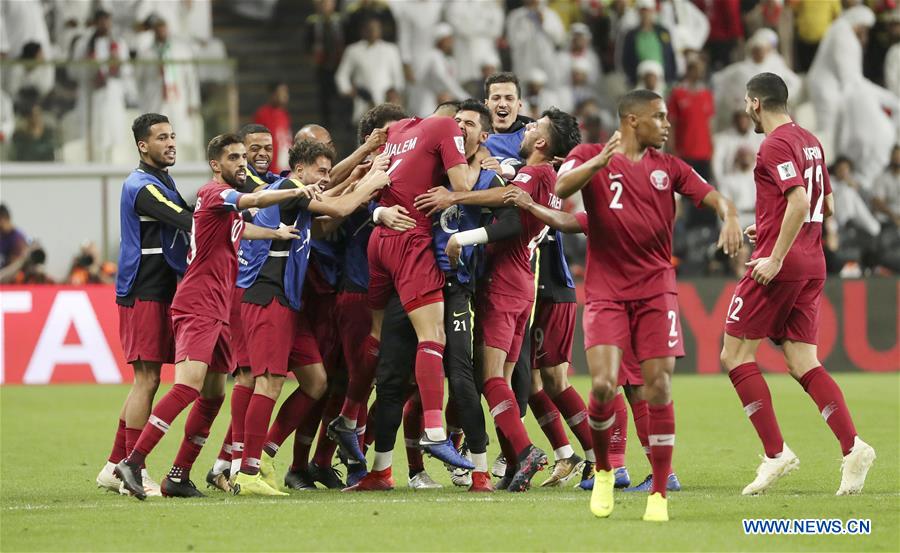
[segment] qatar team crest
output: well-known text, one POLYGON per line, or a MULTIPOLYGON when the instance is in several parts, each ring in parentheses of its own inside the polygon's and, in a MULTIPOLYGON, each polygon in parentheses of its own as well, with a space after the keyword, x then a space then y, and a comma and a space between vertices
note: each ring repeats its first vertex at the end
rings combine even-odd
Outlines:
POLYGON ((664 190, 668 189, 669 185, 669 176, 665 171, 661 170, 654 170, 650 175, 650 179, 652 184, 656 189, 660 190, 664 190))

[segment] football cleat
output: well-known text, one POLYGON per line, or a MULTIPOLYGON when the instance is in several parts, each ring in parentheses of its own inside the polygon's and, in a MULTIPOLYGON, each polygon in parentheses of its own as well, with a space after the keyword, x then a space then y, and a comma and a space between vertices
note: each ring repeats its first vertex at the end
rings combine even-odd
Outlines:
POLYGON ((497 490, 508 490, 510 484, 515 473, 513 469, 504 474, 503 476, 498 482, 495 488, 497 490))
POLYGON ((135 497, 140 500, 146 499, 147 495, 142 483, 142 477, 140 467, 132 465, 123 460, 117 464, 114 470, 117 477, 122 481, 122 485, 124 489, 135 497))
POLYGON ((487 472, 472 471, 471 478, 472 482, 468 490, 470 492, 494 492, 494 488, 491 482, 490 474, 487 472))
POLYGON ((434 441, 429 439, 424 433, 419 441, 419 445, 426 453, 439 460, 458 468, 472 470, 475 468, 473 463, 461 455, 454 447, 452 442, 449 438, 443 441, 434 441))
POLYGON ((662 496, 658 491, 649 495, 648 498, 645 512, 642 518, 644 521, 657 522, 666 522, 669 520, 667 506, 667 498, 662 496))
POLYGON ((595 463, 586 460, 581 472, 581 481, 573 486, 587 491, 593 490, 595 463))
POLYGON ((541 485, 541 487, 554 487, 566 484, 570 480, 579 473, 584 462, 576 453, 567 458, 558 460, 554 464, 551 474, 541 485))
POLYGON ((277 490, 278 488, 274 458, 264 451, 263 450, 260 461, 259 473, 265 482, 272 488, 277 490))
POLYGON ((518 468, 511 480, 507 489, 510 492, 520 492, 524 491, 529 487, 532 477, 546 465, 548 461, 546 454, 544 452, 531 444, 524 454, 520 459, 518 468))
POLYGON ((757 475, 755 479, 743 489, 742 495, 756 495, 762 493, 769 488, 782 477, 799 468, 799 459, 784 442, 782 454, 775 458, 771 458, 764 456, 762 461, 757 470, 757 475))
POLYGON ((205 494, 199 491, 191 480, 187 480, 181 479, 177 481, 167 476, 163 480, 160 487, 161 491, 163 497, 182 497, 186 498, 199 497, 205 497, 205 494))
MULTIPOLYGON (((448 464, 444 464, 450 474, 451 481, 455 486, 468 487, 472 485, 472 478, 470 470, 454 467, 448 464)), ((472 456, 467 446, 464 442, 461 447, 458 448, 459 454, 467 460, 472 461, 472 456)))
POLYGON ((339 416, 330 422, 327 427, 327 434, 338 446, 343 454, 350 459, 354 459, 361 463, 366 463, 365 456, 359 446, 359 440, 355 429, 348 428, 344 422, 343 418, 339 416))
POLYGON ((352 486, 346 487, 342 491, 346 492, 369 491, 386 491, 394 489, 394 481, 391 474, 391 469, 389 468, 380 471, 374 471, 370 472, 358 482, 352 486))
POLYGON ((594 483, 592 490, 590 502, 590 509, 593 515, 599 518, 606 518, 610 516, 614 508, 614 492, 615 477, 612 471, 599 470, 595 472, 594 483))
POLYGON ((162 496, 161 491, 161 486, 150 477, 148 472, 146 468, 141 469, 142 481, 145 493, 149 497, 158 497, 162 496))
POLYGON ((408 479, 408 487, 412 489, 439 489, 443 487, 441 484, 435 481, 430 477, 424 469, 408 479))
POLYGON ((836 493, 837 496, 849 495, 858 493, 863 489, 867 473, 876 459, 875 450, 871 446, 864 442, 857 436, 854 440, 854 444, 850 452, 843 459, 841 467, 842 476, 840 487, 836 493))
POLYGON ((308 474, 312 481, 322 483, 327 489, 342 489, 345 487, 339 471, 332 467, 320 467, 316 462, 310 462, 308 466, 308 474))
POLYGON ((248 495, 271 496, 287 496, 289 494, 273 488, 267 484, 260 474, 250 475, 240 472, 236 477, 233 486, 233 494, 243 496, 248 495))
POLYGON ((205 480, 207 484, 207 487, 215 488, 227 493, 232 493, 232 489, 229 480, 229 476, 230 470, 227 469, 221 473, 215 474, 212 469, 207 474, 205 480))
MULTIPOLYGON (((648 474, 642 482, 632 487, 625 488, 623 491, 628 492, 651 492, 653 480, 652 474, 648 474)), ((677 492, 682 490, 681 485, 676 475, 673 473, 669 475, 667 482, 667 491, 677 492)))
POLYGON ((507 465, 507 461, 502 453, 497 456, 495 460, 491 470, 491 474, 497 478, 501 478, 505 476, 506 469, 507 465))
POLYGON ((630 476, 625 466, 614 469, 615 481, 615 488, 619 489, 624 488, 628 488, 631 484, 630 476))
POLYGON ((316 490, 317 488, 314 482, 305 470, 297 470, 295 471, 289 471, 285 474, 284 481, 284 486, 289 489, 296 490, 316 490))
POLYGON ((122 482, 116 477, 115 472, 116 464, 108 461, 98 474, 96 478, 96 483, 98 488, 102 488, 108 491, 119 492, 120 488, 122 482))
POLYGON ((359 463, 351 463, 347 465, 348 474, 346 482, 347 488, 357 483, 368 474, 366 467, 366 465, 359 463))

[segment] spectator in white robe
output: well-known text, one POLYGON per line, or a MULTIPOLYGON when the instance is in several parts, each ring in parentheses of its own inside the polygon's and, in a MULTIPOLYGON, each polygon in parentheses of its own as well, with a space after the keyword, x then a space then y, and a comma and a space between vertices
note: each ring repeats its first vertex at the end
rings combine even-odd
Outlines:
POLYGON ((446 3, 443 19, 453 27, 455 39, 454 54, 458 70, 459 80, 465 83, 481 78, 480 62, 487 56, 499 57, 496 46, 498 39, 503 35, 505 15, 502 4, 499 0, 451 0, 446 3))
POLYGON ((442 0, 392 0, 389 5, 397 24, 397 44, 403 64, 404 73, 408 84, 415 82, 424 62, 423 54, 433 48, 435 36, 435 28, 441 20, 442 11, 444 6, 442 0))
POLYGON ((523 6, 512 11, 508 15, 506 25, 513 72, 519 75, 531 75, 533 69, 540 69, 545 73, 551 86, 556 86, 564 76, 558 63, 558 49, 564 45, 566 38, 565 28, 558 14, 547 6, 545 0, 524 0, 523 6))
POLYGON ((411 88, 409 103, 412 111, 422 117, 430 115, 441 100, 465 100, 469 95, 463 88, 458 78, 458 72, 453 54, 454 50, 454 38, 453 29, 449 24, 441 23, 434 28, 434 44, 423 57, 416 78, 416 83, 411 88))
POLYGON ((382 40, 382 26, 379 20, 372 18, 363 23, 363 39, 347 47, 336 72, 335 79, 338 90, 342 95, 352 98, 354 102, 352 121, 357 122, 366 110, 378 104, 385 102, 389 96, 397 96, 404 91, 405 82, 399 49, 396 45, 382 40))
MULTIPOLYGON (((755 132, 749 116, 742 108, 732 111, 732 124, 729 128, 714 135, 713 140, 713 154, 711 165, 714 181, 718 183, 734 170, 736 158, 739 150, 746 149, 757 152, 764 136, 755 132)), ((756 163, 752 161, 751 168, 756 163)))

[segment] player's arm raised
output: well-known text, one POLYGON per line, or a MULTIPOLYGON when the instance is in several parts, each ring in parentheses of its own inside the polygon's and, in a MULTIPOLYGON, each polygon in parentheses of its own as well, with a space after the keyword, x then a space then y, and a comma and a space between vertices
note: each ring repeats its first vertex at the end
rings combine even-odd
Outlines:
POLYGON ((725 197, 717 191, 713 190, 706 195, 701 204, 716 211, 723 224, 716 247, 722 248, 725 254, 735 258, 742 246, 743 241, 741 229, 736 208, 733 202, 725 197))
POLYGON ((785 193, 787 204, 779 234, 772 251, 768 257, 761 257, 750 261, 746 264, 752 268, 751 277, 760 284, 766 285, 772 281, 780 271, 784 259, 799 233, 810 210, 810 203, 805 190, 802 186, 794 186, 785 193))
POLYGON ((300 197, 306 197, 310 198, 318 194, 318 188, 314 186, 306 186, 283 190, 261 190, 253 193, 241 194, 236 203, 237 210, 244 210, 254 208, 260 209, 291 200, 300 197))
POLYGON ((383 128, 377 128, 366 138, 365 142, 346 158, 342 160, 331 169, 331 177, 335 182, 342 183, 350 176, 352 171, 365 161, 365 158, 385 144, 387 136, 387 131, 383 128))
POLYGON ((348 216, 360 206, 374 197, 381 189, 390 184, 390 177, 382 170, 370 172, 357 183, 352 191, 334 198, 312 199, 308 208, 311 212, 336 218, 342 218, 348 216))
POLYGON ((282 224, 277 229, 273 229, 262 227, 246 222, 242 238, 249 240, 289 240, 299 238, 299 232, 295 227, 282 224))
POLYGON ((504 205, 503 194, 506 187, 498 187, 476 191, 450 191, 443 187, 434 187, 415 199, 415 207, 429 216, 455 205, 459 204, 466 205, 478 205, 488 207, 499 207, 504 205))
POLYGON ((559 230, 565 233, 573 234, 583 232, 581 225, 573 214, 549 208, 536 203, 528 193, 517 187, 507 187, 504 196, 504 200, 507 204, 516 206, 521 210, 529 212, 542 222, 554 229, 559 230))
POLYGON ((621 134, 617 130, 605 145, 600 153, 576 167, 567 171, 563 171, 558 177, 555 188, 555 194, 561 198, 568 198, 583 188, 597 172, 606 167, 614 154, 619 147, 621 139, 621 134))

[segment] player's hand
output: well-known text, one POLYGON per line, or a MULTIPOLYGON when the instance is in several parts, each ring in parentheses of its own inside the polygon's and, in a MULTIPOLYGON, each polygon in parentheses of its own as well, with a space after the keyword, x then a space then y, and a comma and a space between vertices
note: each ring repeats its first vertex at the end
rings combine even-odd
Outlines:
POLYGON ((372 132, 366 139, 364 144, 367 151, 372 152, 378 149, 386 143, 387 135, 387 131, 383 128, 375 128, 372 132))
POLYGON ((320 185, 321 181, 317 181, 317 183, 309 185, 301 186, 296 189, 296 195, 300 197, 304 197, 311 200, 319 200, 321 196, 322 189, 320 185))
POLYGON ((772 257, 761 257, 750 261, 745 264, 752 268, 751 277, 758 283, 765 286, 769 284, 777 275, 780 271, 782 266, 782 261, 772 257))
POLYGON ((448 208, 454 204, 451 192, 444 187, 433 187, 426 192, 415 199, 414 206, 429 217, 438 212, 448 208))
POLYGON ((372 160, 368 160, 361 163, 355 167, 351 172, 348 178, 351 183, 355 183, 364 177, 368 172, 372 166, 372 160))
POLYGON ((737 256, 742 246, 743 241, 739 222, 736 216, 730 216, 725 218, 719 237, 717 244, 717 248, 722 248, 725 254, 731 257, 737 256))
POLYGON ((381 171, 385 171, 389 168, 390 162, 390 156, 384 153, 377 155, 372 161, 371 164, 370 172, 381 171))
POLYGON ((532 197, 522 189, 516 186, 507 186, 508 190, 504 191, 503 199, 505 204, 514 205, 521 209, 528 209, 528 207, 534 203, 532 197))
POLYGON ((447 254, 450 263, 452 267, 457 267, 462 248, 457 239, 457 235, 453 233, 450 237, 445 248, 445 253, 447 254))
POLYGON ((607 166, 613 156, 621 145, 621 134, 617 129, 613 134, 605 145, 603 149, 594 159, 601 169, 607 166))
POLYGON ((298 239, 300 236, 300 231, 293 226, 289 226, 281 223, 277 229, 273 229, 276 235, 275 239, 282 240, 289 240, 298 239))
POLYGON ((408 216, 408 210, 401 206, 395 204, 395 206, 384 208, 379 214, 379 222, 383 224, 389 229, 402 232, 414 228, 416 224, 415 220, 408 216))
POLYGON ((387 186, 389 186, 391 182, 390 177, 387 173, 382 170, 379 170, 368 173, 364 182, 361 182, 360 185, 366 188, 370 194, 373 194, 387 186))
POLYGON ((501 175, 502 171, 500 162, 497 158, 490 156, 481 161, 481 169, 493 171, 501 175))
POLYGON ((757 229, 755 223, 748 226, 744 231, 744 235, 747 236, 748 240, 751 245, 755 245, 757 236, 757 229))

